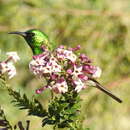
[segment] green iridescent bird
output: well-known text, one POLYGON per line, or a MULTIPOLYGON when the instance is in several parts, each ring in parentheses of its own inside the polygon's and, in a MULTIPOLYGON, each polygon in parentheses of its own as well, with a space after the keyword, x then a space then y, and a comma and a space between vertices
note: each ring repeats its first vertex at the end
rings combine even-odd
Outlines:
MULTIPOLYGON (((42 45, 46 46, 49 50, 52 50, 54 47, 55 46, 51 43, 50 42, 48 36, 44 33, 39 30, 35 29, 30 29, 32 30, 29 30, 25 32, 11 32, 8 34, 17 34, 23 36, 26 41, 31 48, 33 52, 34 56, 35 55, 42 53, 44 51, 41 48, 42 45)), ((90 82, 92 83, 89 85, 97 88, 111 97, 115 100, 120 103, 123 101, 114 95, 108 90, 102 86, 99 82, 94 79, 90 77, 90 82)))
POLYGON ((51 50, 53 45, 51 44, 53 43, 50 43, 48 36, 44 33, 39 30, 35 29, 30 29, 32 30, 29 30, 25 32, 17 32, 19 31, 13 32, 8 33, 11 34, 17 34, 23 36, 21 37, 25 37, 24 38, 28 44, 31 48, 33 52, 34 55, 42 53, 43 51, 41 48, 42 45, 46 46, 49 50, 51 50))

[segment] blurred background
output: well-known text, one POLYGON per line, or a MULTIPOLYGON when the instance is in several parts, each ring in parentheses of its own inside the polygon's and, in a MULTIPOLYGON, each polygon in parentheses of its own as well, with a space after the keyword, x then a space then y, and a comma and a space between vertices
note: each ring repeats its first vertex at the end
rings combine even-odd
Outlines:
MULTIPOLYGON (((79 44, 81 45, 81 52, 85 53, 92 59, 94 64, 101 67, 103 71, 101 78, 99 80, 102 84, 119 97, 123 100, 123 104, 118 103, 98 90, 94 88, 88 88, 81 93, 82 103, 81 119, 83 123, 84 127, 88 127, 92 130, 130 130, 130 60, 130 0, 60 0, 0 0, 0 60, 5 59, 5 53, 9 51, 17 51, 21 59, 17 65, 17 76, 10 80, 9 83, 14 90, 21 91, 21 93, 25 93, 31 98, 33 94, 42 103, 44 107, 46 107, 50 97, 50 94, 48 90, 40 95, 35 95, 35 89, 41 86, 42 82, 37 79, 30 73, 28 68, 28 64, 32 57, 32 53, 29 47, 25 42, 23 38, 13 35, 8 35, 7 32, 14 31, 24 31, 28 29, 37 28, 42 30, 49 36, 51 41, 53 41, 58 45, 62 44, 73 47, 79 44)), ((24 123, 27 118, 31 120, 31 130, 51 130, 51 127, 47 126, 41 129, 41 119, 34 117, 26 117, 26 111, 20 111, 11 104, 10 103, 11 99, 4 88, 0 87, 0 104, 5 110, 7 117, 12 124, 16 124, 18 120, 23 120, 24 123)))

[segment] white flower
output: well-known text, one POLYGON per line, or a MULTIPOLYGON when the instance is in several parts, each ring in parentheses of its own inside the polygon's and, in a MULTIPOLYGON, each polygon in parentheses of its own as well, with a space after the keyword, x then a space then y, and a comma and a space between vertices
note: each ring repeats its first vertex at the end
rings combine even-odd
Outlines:
POLYGON ((79 66, 74 65, 74 69, 72 73, 71 74, 74 80, 77 80, 79 78, 78 75, 82 75, 83 74, 82 70, 82 66, 78 67, 79 66))
POLYGON ((99 78, 101 75, 102 71, 100 67, 96 67, 96 70, 94 74, 92 74, 92 77, 95 78, 99 78))
POLYGON ((75 89, 75 91, 80 92, 83 88, 84 90, 85 86, 83 82, 79 79, 75 80, 74 82, 76 86, 75 89))
POLYGON ((8 75, 9 79, 10 79, 16 75, 16 70, 14 65, 12 61, 13 60, 15 62, 19 60, 20 60, 20 59, 16 52, 8 52, 6 53, 8 57, 7 60, 0 63, 0 72, 1 74, 5 74, 6 73, 8 75))
POLYGON ((72 51, 63 49, 64 48, 57 48, 56 50, 57 56, 58 58, 64 60, 64 59, 68 59, 73 62, 75 62, 77 58, 77 57, 72 51))
POLYGON ((16 75, 16 70, 12 62, 4 63, 6 62, 1 62, 0 64, 0 68, 1 74, 7 73, 9 77, 9 79, 10 79, 16 75))
POLYGON ((7 63, 3 62, 1 62, 0 65, 0 73, 3 74, 7 71, 7 63))
POLYGON ((16 74, 16 70, 14 66, 10 61, 8 64, 7 62, 8 69, 8 73, 9 79, 13 78, 16 74))
POLYGON ((78 75, 83 74, 82 71, 82 66, 78 67, 75 65, 74 66, 74 72, 73 70, 72 74, 74 77, 78 77, 78 75))
POLYGON ((34 73, 35 75, 42 76, 43 73, 47 73, 51 70, 46 67, 45 69, 45 67, 47 63, 46 59, 45 61, 46 55, 37 55, 39 56, 35 56, 35 58, 29 63, 29 67, 30 71, 34 73))
POLYGON ((57 63, 57 59, 53 56, 48 57, 47 61, 45 58, 47 57, 38 56, 40 57, 37 56, 36 58, 32 60, 29 64, 29 68, 31 72, 32 71, 35 75, 42 76, 44 74, 48 74, 49 72, 49 74, 61 72, 61 66, 57 63))
POLYGON ((56 62, 58 62, 56 58, 53 56, 52 55, 49 61, 49 62, 51 65, 51 70, 54 74, 55 73, 61 72, 61 66, 56 62))
POLYGON ((17 54, 17 52, 8 52, 5 54, 15 62, 18 62, 16 61, 20 60, 20 58, 17 54))
POLYGON ((52 90, 57 93, 64 93, 68 91, 68 87, 66 81, 61 82, 57 83, 52 86, 52 90))
POLYGON ((37 58, 38 59, 32 60, 29 64, 29 68, 31 72, 33 72, 34 75, 38 75, 41 76, 42 74, 43 69, 44 67, 43 66, 45 65, 45 61, 43 59, 37 58))

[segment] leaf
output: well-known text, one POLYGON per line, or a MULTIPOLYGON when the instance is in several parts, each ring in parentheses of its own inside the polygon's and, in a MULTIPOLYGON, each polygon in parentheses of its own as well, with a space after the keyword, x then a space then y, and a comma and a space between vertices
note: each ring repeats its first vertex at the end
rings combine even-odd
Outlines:
POLYGON ((48 123, 46 122, 50 119, 46 118, 42 120, 42 127, 43 127, 48 123))
POLYGON ((0 106, 0 119, 1 117, 0 122, 0 126, 4 127, 5 128, 0 128, 1 130, 5 130, 12 129, 12 127, 9 122, 6 118, 6 117, 3 110, 2 110, 0 106))
POLYGON ((43 118, 42 125, 43 128, 46 124, 53 125, 55 124, 55 120, 51 120, 50 118, 45 118, 44 120, 43 118))
POLYGON ((0 120, 0 126, 6 126, 7 124, 6 120, 0 120))
POLYGON ((13 90, 10 88, 8 88, 9 95, 12 96, 13 99, 12 99, 11 103, 15 103, 13 104, 18 107, 20 110, 27 109, 28 111, 28 115, 38 116, 39 117, 43 117, 47 116, 47 113, 45 109, 44 110, 41 104, 38 100, 34 99, 30 101, 27 97, 26 94, 23 94, 23 96, 21 96, 20 92, 17 92, 13 90))

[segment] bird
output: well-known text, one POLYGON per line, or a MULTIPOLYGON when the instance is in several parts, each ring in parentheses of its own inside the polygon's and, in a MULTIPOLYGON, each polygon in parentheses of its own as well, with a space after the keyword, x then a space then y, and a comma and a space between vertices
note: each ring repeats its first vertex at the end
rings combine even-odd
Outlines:
POLYGON ((25 32, 21 32, 17 31, 13 32, 9 32, 8 34, 16 34, 22 36, 26 41, 32 50, 33 54, 36 55, 41 54, 43 51, 41 48, 42 45, 46 46, 50 51, 52 48, 52 42, 51 44, 47 35, 41 31, 37 29, 31 29, 25 32))
MULTIPOLYGON (((11 34, 16 34, 22 36, 28 44, 32 50, 33 54, 33 55, 37 55, 42 53, 44 51, 41 48, 42 45, 46 46, 46 49, 47 47, 50 51, 53 47, 53 46, 51 42, 49 40, 48 36, 40 30, 36 29, 31 29, 29 30, 28 30, 24 32, 17 31, 11 32, 8 33, 11 34)), ((90 86, 92 86, 100 90, 112 98, 116 101, 120 103, 122 103, 122 100, 113 94, 107 89, 101 85, 98 81, 91 77, 89 77, 89 82, 88 82, 90 86)))

